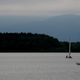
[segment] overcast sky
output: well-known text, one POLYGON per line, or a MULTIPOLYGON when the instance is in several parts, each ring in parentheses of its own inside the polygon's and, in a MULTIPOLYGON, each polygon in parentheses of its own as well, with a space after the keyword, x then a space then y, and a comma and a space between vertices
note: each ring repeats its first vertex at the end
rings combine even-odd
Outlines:
POLYGON ((35 16, 39 15, 38 16, 44 15, 42 16, 46 15, 45 16, 53 15, 51 16, 56 15, 73 14, 73 15, 76 14, 80 14, 80 0, 0 0, 0 15, 29 15, 27 16, 31 15, 35 16))

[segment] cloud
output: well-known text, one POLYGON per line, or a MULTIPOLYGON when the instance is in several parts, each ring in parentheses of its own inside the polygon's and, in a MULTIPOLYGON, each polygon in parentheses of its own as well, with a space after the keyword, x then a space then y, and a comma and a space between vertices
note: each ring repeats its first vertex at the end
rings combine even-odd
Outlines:
POLYGON ((78 0, 1 0, 0 3, 0 14, 9 15, 7 14, 12 15, 54 15, 69 14, 79 14, 80 12, 80 1, 78 0))

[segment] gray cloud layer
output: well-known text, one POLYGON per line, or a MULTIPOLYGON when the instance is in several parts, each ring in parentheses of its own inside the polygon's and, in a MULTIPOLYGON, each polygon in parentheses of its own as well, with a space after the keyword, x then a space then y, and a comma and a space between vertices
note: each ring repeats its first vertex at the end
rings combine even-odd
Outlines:
POLYGON ((8 15, 54 15, 69 14, 80 14, 80 0, 0 0, 0 14, 3 15, 1 14, 8 15))

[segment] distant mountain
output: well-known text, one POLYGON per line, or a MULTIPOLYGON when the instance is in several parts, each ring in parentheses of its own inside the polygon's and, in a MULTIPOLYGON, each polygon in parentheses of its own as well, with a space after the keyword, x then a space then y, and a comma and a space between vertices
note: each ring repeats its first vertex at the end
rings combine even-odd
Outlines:
POLYGON ((46 33, 48 34, 56 37, 60 39, 58 40, 69 40, 70 37, 72 41, 79 41, 80 39, 79 35, 80 33, 80 16, 68 15, 63 15, 65 16, 61 16, 51 17, 43 21, 38 21, 40 22, 36 21, 38 22, 34 22, 30 24, 28 24, 29 26, 29 31, 31 28, 33 32, 46 33))
POLYGON ((44 33, 55 37, 59 39, 60 40, 69 40, 69 36, 70 37, 72 41, 80 41, 80 36, 79 38, 80 30, 80 16, 72 15, 65 15, 61 16, 54 16, 46 18, 43 18, 43 19, 32 17, 34 18, 24 17, 3 17, 5 18, 1 17, 0 20, 0 31, 3 32, 27 32, 40 33, 44 33))

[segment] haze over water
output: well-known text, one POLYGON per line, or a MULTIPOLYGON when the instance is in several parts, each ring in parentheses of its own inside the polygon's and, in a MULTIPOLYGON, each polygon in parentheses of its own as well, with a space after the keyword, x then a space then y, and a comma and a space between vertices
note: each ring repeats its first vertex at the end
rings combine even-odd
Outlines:
POLYGON ((80 66, 79 66, 74 63, 79 62, 80 62, 80 54, 78 53, 72 53, 72 57, 74 58, 70 59, 66 59, 65 57, 67 53, 0 53, 0 80, 80 80, 80 66))

